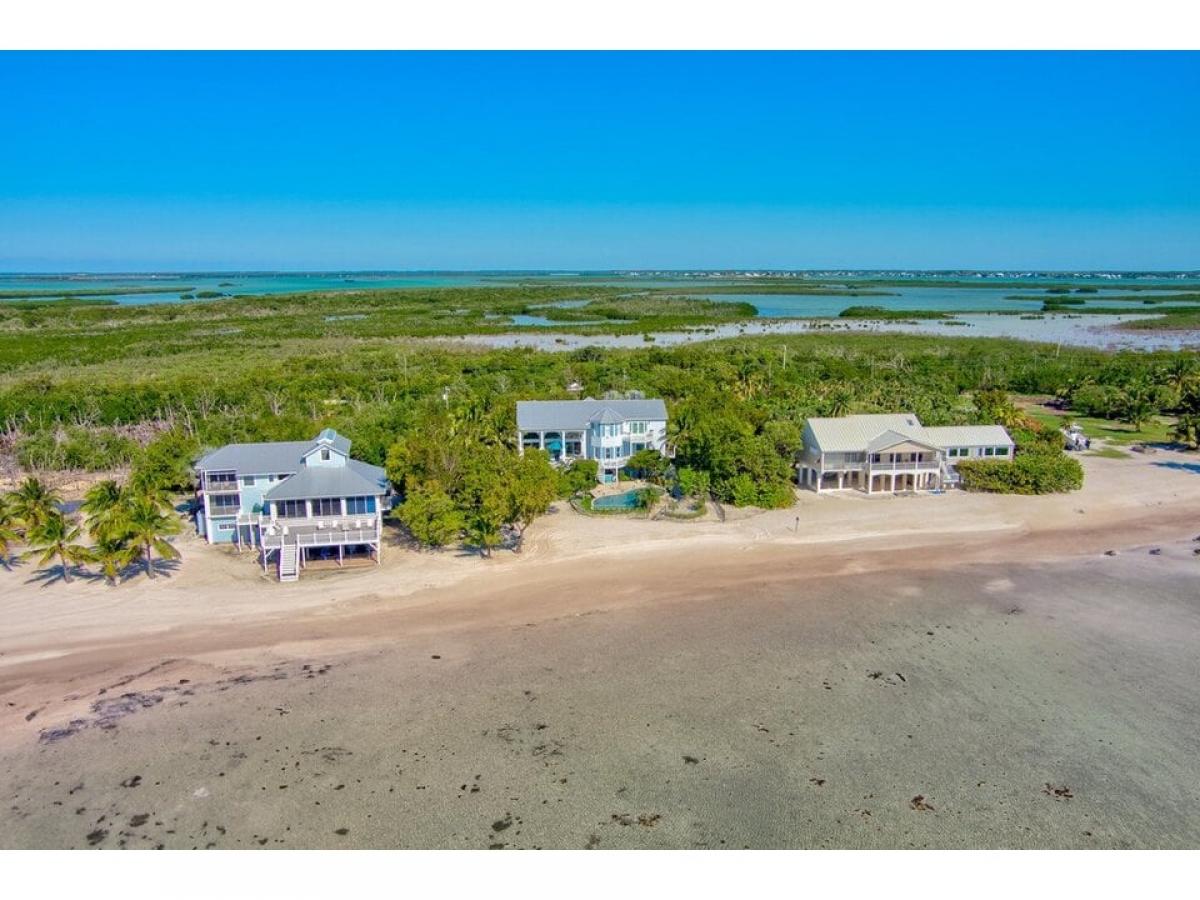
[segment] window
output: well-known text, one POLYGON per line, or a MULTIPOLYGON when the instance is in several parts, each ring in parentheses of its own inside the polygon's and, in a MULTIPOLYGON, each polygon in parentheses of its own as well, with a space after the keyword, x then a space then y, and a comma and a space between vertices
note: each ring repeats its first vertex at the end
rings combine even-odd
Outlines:
POLYGON ((254 476, 245 476, 242 480, 243 486, 254 486, 255 482, 254 476))
POLYGON ((237 483, 237 476, 232 472, 205 473, 205 485, 208 490, 223 490, 236 489, 237 483))
POLYGON ((1008 447, 996 447, 995 450, 996 455, 1001 456, 1008 456, 1008 447))
POLYGON ((284 481, 289 477, 289 473, 281 473, 276 476, 277 481, 284 481))
POLYGON ((232 515, 239 511, 240 507, 240 495, 236 493, 226 493, 224 494, 213 494, 208 496, 210 515, 232 515))
POLYGON ((630 450, 631 454, 640 452, 646 449, 646 444, 643 442, 632 442, 630 445, 630 450))
POLYGON ((276 516, 282 518, 303 518, 307 516, 307 508, 304 500, 275 501, 275 508, 276 516))
POLYGON ((339 498, 321 498, 312 501, 313 516, 335 516, 341 514, 341 503, 339 498))
POLYGON ((330 450, 327 448, 322 448, 320 457, 322 461, 330 461, 330 450))
POLYGON ((988 456, 993 456, 995 453, 995 448, 991 447, 983 448, 983 455, 988 456))
POLYGON ((216 524, 216 531, 227 532, 232 531, 236 528, 235 523, 222 522, 216 524))
POLYGON ((629 434, 639 435, 647 433, 647 423, 643 421, 629 422, 629 434))
POLYGON ((355 515, 374 514, 376 511, 376 498, 372 496, 367 497, 354 497, 346 498, 346 513, 350 515, 355 515))

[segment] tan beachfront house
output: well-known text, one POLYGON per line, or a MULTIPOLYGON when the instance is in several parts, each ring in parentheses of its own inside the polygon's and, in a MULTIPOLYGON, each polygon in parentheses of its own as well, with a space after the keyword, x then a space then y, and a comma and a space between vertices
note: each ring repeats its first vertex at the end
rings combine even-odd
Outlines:
POLYGON ((1006 430, 999 425, 924 427, 914 413, 852 415, 833 418, 811 418, 806 421, 803 433, 803 449, 798 467, 798 483, 818 492, 851 489, 869 493, 932 490, 958 485, 957 462, 971 458, 1007 460, 1013 458, 1014 442, 1006 430))

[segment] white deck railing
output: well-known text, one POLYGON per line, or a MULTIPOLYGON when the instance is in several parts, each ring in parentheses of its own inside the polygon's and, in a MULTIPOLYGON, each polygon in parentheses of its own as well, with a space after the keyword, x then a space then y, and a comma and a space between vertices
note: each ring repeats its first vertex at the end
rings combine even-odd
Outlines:
POLYGON ((920 462, 873 462, 868 465, 871 472, 914 471, 922 470, 931 471, 938 471, 941 466, 939 462, 933 460, 920 462))
POLYGON ((262 546, 267 549, 277 549, 289 544, 302 547, 374 543, 380 541, 381 531, 375 522, 367 520, 369 524, 365 527, 357 528, 330 527, 318 528, 310 523, 303 526, 288 526, 286 534, 279 525, 272 531, 266 529, 262 530, 262 546))

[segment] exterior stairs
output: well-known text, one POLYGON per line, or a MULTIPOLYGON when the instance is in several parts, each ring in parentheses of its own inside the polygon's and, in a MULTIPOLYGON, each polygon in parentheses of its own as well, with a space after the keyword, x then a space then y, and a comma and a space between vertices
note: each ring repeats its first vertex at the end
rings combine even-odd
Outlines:
POLYGON ((297 581, 299 577, 299 564, 298 560, 299 550, 297 545, 285 543, 281 546, 278 567, 279 582, 288 582, 297 581))

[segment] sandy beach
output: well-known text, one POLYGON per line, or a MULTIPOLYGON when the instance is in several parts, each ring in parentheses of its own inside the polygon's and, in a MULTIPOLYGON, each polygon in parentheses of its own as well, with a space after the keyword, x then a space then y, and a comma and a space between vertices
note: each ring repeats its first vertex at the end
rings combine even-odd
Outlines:
POLYGON ((586 518, 562 505, 529 529, 523 552, 494 558, 386 547, 382 567, 308 574, 295 584, 278 585, 246 556, 184 538, 182 564, 152 582, 142 575, 113 590, 95 580, 66 585, 21 566, 0 576, 0 844, 7 847, 1194 847, 1199 845, 1200 691, 1195 649, 1200 643, 1200 464, 1194 455, 1163 452, 1124 459, 1085 457, 1086 487, 1076 494, 1049 497, 801 495, 794 509, 696 523, 586 518))

